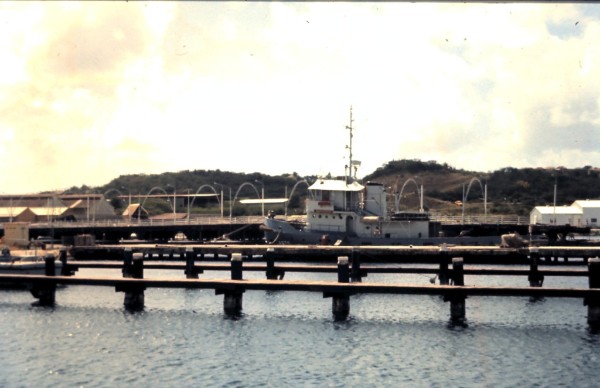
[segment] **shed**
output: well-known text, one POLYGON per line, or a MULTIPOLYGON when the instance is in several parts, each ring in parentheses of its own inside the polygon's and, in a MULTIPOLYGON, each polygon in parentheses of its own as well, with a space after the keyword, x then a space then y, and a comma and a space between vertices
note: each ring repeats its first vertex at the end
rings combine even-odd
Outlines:
POLYGON ((578 200, 573 203, 573 206, 579 207, 582 211, 583 215, 582 218, 583 225, 595 227, 599 225, 600 215, 600 200, 578 200))
POLYGON ((575 200, 571 206, 536 206, 530 213, 530 223, 535 224, 552 224, 563 225, 567 224, 580 227, 597 227, 600 223, 600 200, 575 200))
POLYGON ((13 222, 34 222, 36 215, 27 207, 20 206, 22 207, 0 207, 0 222, 4 223, 13 222))
POLYGON ((540 224, 563 225, 567 224, 575 226, 582 226, 582 211, 579 207, 571 206, 536 206, 530 213, 530 224, 540 224))

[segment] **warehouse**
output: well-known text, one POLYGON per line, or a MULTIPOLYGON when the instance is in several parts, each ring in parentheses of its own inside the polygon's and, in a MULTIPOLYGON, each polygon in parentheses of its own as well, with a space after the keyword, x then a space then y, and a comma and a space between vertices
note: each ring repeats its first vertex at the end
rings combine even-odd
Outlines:
POLYGON ((569 225, 581 227, 597 227, 600 216, 600 200, 576 200, 571 206, 536 206, 530 213, 530 224, 536 224, 559 225, 569 225))
POLYGON ((4 223, 9 222, 29 222, 33 223, 57 221, 91 221, 107 219, 115 219, 115 214, 114 209, 101 194, 85 194, 77 195, 52 193, 54 194, 14 195, 0 195, 0 222, 4 223))

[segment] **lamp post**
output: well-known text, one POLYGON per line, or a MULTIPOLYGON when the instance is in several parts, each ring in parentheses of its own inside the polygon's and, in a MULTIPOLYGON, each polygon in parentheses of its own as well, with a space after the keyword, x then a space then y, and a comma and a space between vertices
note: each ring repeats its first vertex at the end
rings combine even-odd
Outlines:
POLYGON ((142 223, 141 222, 141 209, 142 207, 141 194, 142 193, 138 192, 138 205, 139 205, 137 210, 138 212, 138 224, 142 223))
POLYGON ((264 218, 265 213, 264 212, 264 184, 262 181, 256 180, 255 179, 255 183, 257 183, 261 184, 261 207, 262 215, 264 218))
POLYGON ((190 221, 190 190, 188 187, 187 192, 187 222, 189 225, 190 221))
POLYGON ((553 224, 556 225, 556 211, 557 193, 557 174, 555 171, 554 193, 553 194, 553 224))
POLYGON ((466 201, 465 194, 465 185, 463 182, 463 186, 462 188, 463 192, 462 199, 462 210, 461 225, 465 224, 464 223, 465 213, 465 199, 466 201))
MULTIPOLYGON (((229 218, 231 222, 232 216, 232 187, 215 182, 213 183, 216 185, 220 185, 223 189, 224 187, 228 188, 229 194, 229 218)), ((223 194, 221 194, 221 198, 223 199, 223 194)), ((223 191, 220 192, 223 193, 223 191)), ((222 215, 223 217, 223 212, 222 215)))
MULTIPOLYGON (((173 223, 175 223, 176 219, 176 186, 174 185, 167 184, 166 188, 173 188, 173 223)), ((167 193, 165 191, 165 195, 168 197, 167 193)), ((168 199, 167 202, 169 202, 168 199)))
POLYGON ((220 208, 221 218, 223 218, 224 214, 223 194, 223 185, 219 183, 215 182, 212 183, 215 185, 217 185, 221 187, 220 192, 220 208))

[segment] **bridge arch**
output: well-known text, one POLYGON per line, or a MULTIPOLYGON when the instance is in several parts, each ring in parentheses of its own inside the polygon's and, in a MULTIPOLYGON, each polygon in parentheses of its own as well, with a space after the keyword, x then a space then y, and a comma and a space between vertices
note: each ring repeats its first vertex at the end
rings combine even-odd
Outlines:
POLYGON ((423 187, 418 185, 417 181, 413 178, 408 178, 403 184, 399 192, 397 189, 399 177, 398 177, 394 185, 395 193, 394 199, 395 201, 395 208, 396 212, 400 212, 400 201, 402 197, 403 193, 405 189, 408 184, 413 183, 415 186, 417 194, 420 200, 420 206, 419 211, 423 213, 423 187))
POLYGON ((285 214, 287 217, 288 206, 297 187, 301 184, 305 184, 308 189, 309 185, 308 181, 304 180, 302 180, 295 183, 288 198, 287 197, 288 200, 285 205, 285 214))
POLYGON ((256 192, 257 198, 258 199, 260 199, 260 194, 258 190, 255 185, 249 182, 243 182, 238 188, 234 196, 234 198, 232 202, 232 209, 234 208, 238 195, 243 188, 247 186, 251 186, 254 190, 256 192))
MULTIPOLYGON (((195 195, 197 195, 205 188, 209 187, 216 196, 220 206, 221 204, 221 200, 218 193, 217 192, 213 186, 208 184, 203 184, 198 188, 194 194, 195 195)), ((193 207, 196 197, 194 196, 191 203, 190 202, 190 207, 193 207)))
POLYGON ((478 178, 474 177, 469 182, 465 192, 464 186, 463 184, 463 189, 462 212, 462 223, 464 224, 465 213, 465 209, 468 198, 469 193, 473 183, 477 182, 478 183, 484 198, 484 223, 487 218, 487 183, 485 186, 478 178))

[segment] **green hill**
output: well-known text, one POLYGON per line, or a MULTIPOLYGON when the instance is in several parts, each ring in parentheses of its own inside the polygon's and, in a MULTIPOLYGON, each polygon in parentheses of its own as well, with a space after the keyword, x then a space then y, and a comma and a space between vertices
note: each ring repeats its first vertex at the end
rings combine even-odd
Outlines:
MULTIPOLYGON (((468 191, 466 206, 470 214, 483 213, 484 188, 487 187, 488 214, 528 215, 532 208, 539 205, 552 205, 554 198, 554 185, 557 184, 557 206, 568 205, 578 199, 600 199, 600 169, 589 166, 574 169, 560 168, 507 168, 485 173, 456 169, 446 164, 416 160, 400 160, 390 162, 363 178, 363 182, 374 181, 385 184, 389 193, 398 193, 404 187, 398 210, 414 210, 419 208, 419 196, 417 187, 423 187, 425 208, 434 213, 456 215, 462 211, 463 193, 468 191)), ((174 189, 178 194, 211 193, 213 186, 218 195, 223 188, 225 207, 229 205, 229 190, 236 201, 233 215, 256 214, 256 208, 237 206, 239 199, 260 197, 264 184, 265 198, 279 198, 290 195, 293 188, 297 186, 288 208, 288 214, 303 214, 303 198, 306 194, 306 184, 298 183, 304 180, 313 183, 317 176, 302 177, 295 173, 287 175, 273 176, 257 173, 246 174, 213 170, 190 170, 147 175, 141 174, 120 176, 103 186, 94 188, 85 186, 71 188, 68 192, 76 193, 91 192, 105 194, 119 210, 125 207, 127 201, 116 199, 118 195, 144 198, 149 192, 172 194, 174 189)), ((216 214, 220 210, 215 197, 196 201, 192 212, 216 214)), ((149 201, 144 206, 155 212, 168 212, 171 207, 163 201, 149 201)), ((283 212, 283 206, 274 209, 279 213, 283 212)))
MULTIPOLYGON (((557 205, 570 205, 574 200, 600 198, 600 169, 589 166, 574 169, 558 168, 506 168, 486 173, 460 170, 433 162, 424 162, 417 160, 391 161, 363 179, 377 181, 393 188, 392 192, 399 191, 406 181, 411 178, 423 185, 425 197, 424 204, 429 210, 446 214, 458 214, 463 209, 455 203, 463 200, 463 192, 467 193, 467 207, 472 214, 479 207, 483 214, 484 191, 487 186, 487 200, 488 212, 496 214, 528 215, 534 206, 552 205, 554 201, 554 186, 557 185, 557 205)), ((418 208, 417 186, 411 181, 406 187, 401 200, 408 207, 418 208)))

